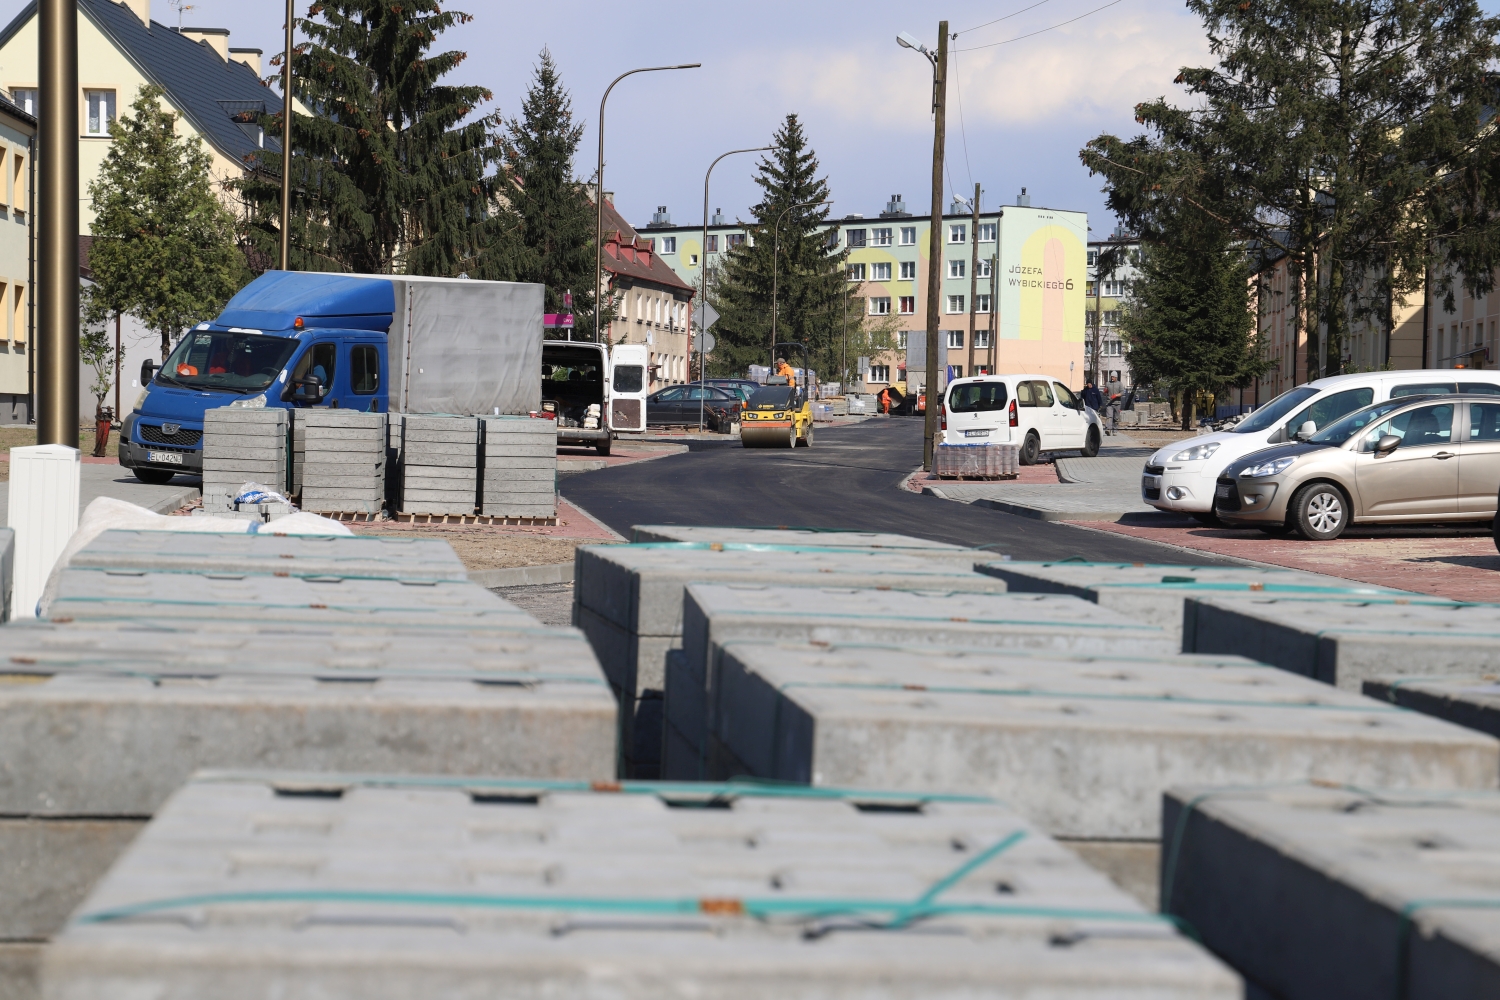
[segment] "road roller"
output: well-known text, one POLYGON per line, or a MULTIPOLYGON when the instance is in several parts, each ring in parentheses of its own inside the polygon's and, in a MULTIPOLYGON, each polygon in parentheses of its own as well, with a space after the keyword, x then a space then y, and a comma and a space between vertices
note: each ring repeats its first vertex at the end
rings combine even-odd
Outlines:
POLYGON ((765 385, 756 390, 745 404, 741 416, 741 439, 743 447, 777 447, 794 448, 799 445, 811 448, 813 441, 813 426, 811 394, 808 384, 811 372, 806 346, 794 341, 776 345, 778 349, 800 349, 803 362, 803 377, 801 386, 785 375, 771 376, 765 385))

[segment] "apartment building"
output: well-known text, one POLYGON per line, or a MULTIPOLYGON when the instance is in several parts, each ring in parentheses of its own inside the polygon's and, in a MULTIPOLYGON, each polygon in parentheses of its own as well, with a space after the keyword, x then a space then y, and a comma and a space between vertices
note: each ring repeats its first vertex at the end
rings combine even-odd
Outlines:
POLYGON ((33 149, 38 124, 33 116, 0 95, 0 424, 26 424, 30 416, 29 396, 34 360, 31 350, 34 323, 31 305, 32 244, 33 149))
MULTIPOLYGON (((940 313, 944 349, 942 381, 984 372, 1021 371, 1048 374, 1081 388, 1083 372, 1086 214, 1032 206, 1024 190, 1015 205, 980 213, 977 227, 970 207, 956 200, 941 219, 940 313)), ((925 337, 931 216, 910 214, 901 195, 893 195, 883 211, 871 217, 855 214, 830 222, 830 247, 848 251, 846 273, 869 318, 894 317, 895 347, 872 357, 864 383, 873 390, 906 379, 907 350, 912 337, 925 337)), ((705 244, 702 225, 673 225, 664 205, 646 228, 658 255, 682 280, 697 288, 703 267, 753 237, 744 222, 728 222, 718 210, 711 217, 705 244)), ((925 339, 915 346, 920 358, 925 339)))
POLYGON ((1129 363, 1129 347, 1122 337, 1121 318, 1131 300, 1131 287, 1139 274, 1140 244, 1138 239, 1118 226, 1107 240, 1089 241, 1086 258, 1085 309, 1085 368, 1088 373, 1096 373, 1101 386, 1117 381, 1128 386, 1136 384, 1129 363), (1097 266, 1100 253, 1112 248, 1118 250, 1119 264, 1101 277, 1097 266), (1093 356, 1097 343, 1098 357, 1093 356))
POLYGON ((652 239, 644 238, 619 215, 606 191, 604 205, 603 266, 606 295, 613 295, 617 311, 615 319, 604 329, 608 344, 641 344, 648 347, 650 387, 654 390, 666 385, 689 381, 689 329, 694 287, 682 279, 656 250, 652 239))

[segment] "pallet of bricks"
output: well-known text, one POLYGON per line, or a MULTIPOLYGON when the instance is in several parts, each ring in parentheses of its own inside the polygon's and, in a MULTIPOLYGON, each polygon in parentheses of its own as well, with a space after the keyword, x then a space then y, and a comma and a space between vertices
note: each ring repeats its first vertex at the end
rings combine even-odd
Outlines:
POLYGON ((399 417, 402 424, 402 489, 401 510, 408 514, 437 515, 474 515, 478 497, 479 420, 474 416, 405 415, 399 417))
POLYGON ((360 519, 379 515, 385 506, 387 414, 337 409, 311 408, 297 412, 293 428, 294 488, 300 491, 300 505, 303 510, 319 513, 349 515, 360 519))
POLYGON ((235 499, 246 483, 253 482, 284 495, 288 487, 287 466, 287 442, 290 411, 279 407, 249 408, 224 406, 208 409, 204 416, 203 454, 203 511, 205 515, 257 520, 265 520, 293 512, 289 504, 236 505, 235 499))
POLYGON ((1019 472, 1019 446, 1012 444, 984 443, 941 443, 934 451, 933 474, 940 478, 979 479, 992 479, 1017 476, 1019 472))
POLYGON ((556 517, 556 429, 553 421, 522 416, 483 417, 484 449, 484 468, 481 512, 486 515, 509 518, 547 519, 556 517))

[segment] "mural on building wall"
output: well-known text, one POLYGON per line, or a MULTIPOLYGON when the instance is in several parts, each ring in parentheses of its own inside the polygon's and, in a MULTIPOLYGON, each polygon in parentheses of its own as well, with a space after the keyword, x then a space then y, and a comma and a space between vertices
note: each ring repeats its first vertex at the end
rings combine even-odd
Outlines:
POLYGON ((1082 343, 1084 339, 1084 318, 1086 253, 1084 243, 1072 226, 1061 224, 1053 213, 1022 213, 1012 209, 1004 216, 1005 233, 1002 245, 999 339, 1082 343))

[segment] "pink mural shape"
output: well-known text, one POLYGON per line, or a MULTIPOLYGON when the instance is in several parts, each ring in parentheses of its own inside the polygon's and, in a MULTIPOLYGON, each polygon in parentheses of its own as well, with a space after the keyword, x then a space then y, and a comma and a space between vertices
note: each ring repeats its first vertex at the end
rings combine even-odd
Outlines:
POLYGON ((1065 318, 1064 286, 1067 278, 1065 266, 1065 251, 1061 240, 1054 238, 1045 243, 1043 254, 1043 285, 1042 334, 1044 343, 1061 343, 1064 334, 1065 318))

